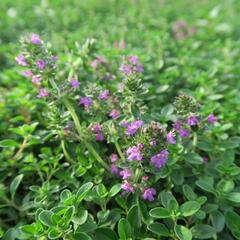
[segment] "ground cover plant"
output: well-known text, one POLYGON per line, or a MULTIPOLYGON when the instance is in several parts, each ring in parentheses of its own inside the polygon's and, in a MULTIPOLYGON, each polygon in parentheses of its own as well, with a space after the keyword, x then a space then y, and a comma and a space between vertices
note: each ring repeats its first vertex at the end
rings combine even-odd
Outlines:
POLYGON ((0 34, 2 46, 0 53, 2 70, 0 74, 1 87, 0 160, 0 235, 2 239, 179 239, 240 239, 239 144, 239 109, 238 56, 239 50, 237 12, 240 4, 236 1, 216 1, 199 3, 186 1, 169 2, 159 1, 79 1, 65 2, 66 11, 62 12, 62 5, 57 1, 42 1, 36 4, 31 1, 13 3, 4 0, 0 5, 3 17, 0 22, 4 29, 0 34), (28 21, 37 17, 39 21, 28 21), (83 14, 77 14, 80 8, 83 14), (18 15, 20 21, 15 21, 18 15))

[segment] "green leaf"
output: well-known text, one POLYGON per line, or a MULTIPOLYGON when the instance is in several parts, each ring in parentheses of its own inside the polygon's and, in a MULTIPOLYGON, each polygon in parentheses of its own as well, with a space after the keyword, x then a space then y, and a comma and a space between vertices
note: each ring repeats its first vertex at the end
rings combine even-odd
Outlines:
POLYGON ((120 184, 116 184, 113 186, 112 187, 109 192, 109 194, 108 192, 109 197, 113 197, 119 193, 121 189, 121 184, 119 183, 120 184))
POLYGON ((103 228, 99 228, 95 230, 95 240, 118 240, 118 238, 115 232, 109 228, 107 228, 101 227, 103 228))
POLYGON ((162 191, 160 194, 161 201, 163 206, 169 210, 170 211, 177 211, 179 207, 178 204, 177 200, 175 198, 171 192, 166 191, 162 191))
POLYGON ((152 224, 148 225, 148 229, 152 232, 160 236, 168 237, 172 236, 171 235, 169 231, 164 224, 158 223, 150 223, 152 224))
POLYGON ((106 189, 104 185, 102 183, 100 184, 97 186, 96 185, 96 190, 99 197, 102 198, 106 197, 107 195, 108 194, 106 189))
POLYGON ((131 226, 131 228, 134 234, 136 234, 139 230, 140 225, 141 227, 141 217, 140 210, 137 205, 133 205, 135 206, 132 206, 128 213, 127 218, 127 219, 131 226))
POLYGON ((55 229, 54 229, 50 230, 50 231, 48 235, 48 238, 51 239, 59 239, 61 237, 62 233, 59 231, 55 229))
POLYGON ((89 182, 81 186, 76 195, 77 196, 77 200, 76 200, 78 204, 85 198, 93 186, 93 183, 89 182))
POLYGON ((227 199, 234 202, 239 203, 240 203, 240 193, 236 192, 231 192, 233 193, 228 193, 226 196, 227 199))
POLYGON ((10 139, 7 139, 0 141, 0 147, 4 147, 2 148, 7 147, 19 147, 19 144, 14 140, 10 139))
POLYGON ((204 224, 200 224, 193 226, 191 229, 193 236, 193 237, 201 239, 205 239, 214 238, 212 237, 216 236, 216 230, 212 227, 208 225, 204 224))
POLYGON ((10 188, 11 198, 13 199, 15 195, 16 191, 20 184, 22 180, 24 175, 23 174, 19 174, 21 175, 16 176, 12 182, 11 181, 10 188))
POLYGON ((195 153, 189 153, 185 155, 184 158, 186 161, 192 164, 199 165, 203 164, 203 160, 201 156, 199 154, 195 153))
POLYGON ((222 193, 227 193, 231 192, 234 188, 234 181, 230 180, 228 180, 222 179, 217 185, 217 190, 222 193))
POLYGON ((69 206, 66 212, 65 211, 64 217, 65 217, 67 222, 70 222, 73 216, 75 211, 75 207, 74 206, 70 206, 70 208, 69 206))
POLYGON ((214 182, 212 177, 200 177, 202 178, 198 178, 200 179, 196 181, 196 185, 202 189, 206 191, 211 193, 215 193, 214 185, 213 187, 214 182))
POLYGON ((188 201, 181 205, 180 209, 181 215, 185 217, 190 216, 196 213, 200 208, 201 207, 199 203, 195 201, 188 201))
POLYGON ((240 217, 237 213, 233 212, 227 212, 225 216, 226 220, 226 224, 228 228, 236 239, 240 239, 240 217))
POLYGON ((79 208, 81 209, 78 209, 76 214, 77 215, 73 216, 72 220, 75 224, 80 225, 84 224, 86 222, 88 215, 88 211, 83 208, 79 208))
POLYGON ((44 225, 49 227, 53 227, 55 226, 52 221, 52 217, 53 213, 52 211, 44 210, 39 214, 39 221, 44 225))
POLYGON ((217 232, 221 232, 224 228, 225 224, 225 218, 223 214, 219 211, 214 211, 213 213, 212 211, 211 218, 212 224, 214 228, 215 228, 217 232))
POLYGON ((176 225, 174 230, 176 235, 177 235, 180 240, 190 240, 192 239, 192 235, 191 231, 187 228, 183 226, 177 225, 176 225))
POLYGON ((121 240, 126 240, 131 237, 132 233, 131 232, 131 227, 128 221, 127 220, 122 218, 122 220, 121 218, 118 224, 118 233, 121 240))
POLYGON ((168 209, 160 207, 156 207, 156 208, 150 210, 149 214, 151 215, 149 216, 153 216, 152 217, 161 219, 163 218, 167 218, 171 217, 171 213, 168 209))
POLYGON ((60 198, 62 202, 64 202, 69 199, 72 195, 73 194, 69 191, 71 190, 66 189, 62 191, 60 195, 60 198))
POLYGON ((79 240, 92 240, 92 239, 88 234, 84 233, 77 233, 74 235, 74 239, 79 240))
POLYGON ((185 184, 183 186, 183 192, 185 196, 188 200, 194 200, 198 197, 197 196, 189 185, 185 184))

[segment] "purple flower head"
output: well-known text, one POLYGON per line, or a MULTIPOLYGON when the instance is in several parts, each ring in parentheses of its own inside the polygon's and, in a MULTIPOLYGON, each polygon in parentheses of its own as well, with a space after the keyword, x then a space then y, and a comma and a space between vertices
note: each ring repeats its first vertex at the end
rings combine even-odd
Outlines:
POLYGON ((109 90, 106 90, 102 91, 98 97, 99 100, 108 100, 110 96, 109 95, 109 90))
POLYGON ((187 120, 187 124, 191 126, 193 126, 198 124, 198 120, 196 116, 192 115, 193 116, 189 116, 187 120))
POLYGON ((127 157, 129 161, 133 161, 136 160, 141 161, 143 157, 141 151, 142 150, 135 146, 131 147, 129 147, 127 151, 127 155, 128 155, 127 157))
POLYGON ((129 75, 131 74, 132 70, 130 65, 126 64, 122 64, 120 68, 120 69, 124 74, 128 76, 129 75))
POLYGON ((41 83, 41 78, 37 76, 33 75, 32 78, 32 82, 33 84, 40 85, 41 83))
POLYGON ((98 62, 103 64, 107 62, 105 58, 102 56, 97 56, 96 59, 98 62))
POLYGON ((116 154, 112 154, 111 157, 111 162, 116 162, 118 159, 118 155, 116 154))
POLYGON ((123 121, 122 121, 120 125, 125 128, 129 125, 129 122, 125 120, 123 121))
POLYGON ((98 132, 97 134, 96 132, 96 141, 104 141, 104 136, 102 132, 98 132))
POLYGON ((37 97, 39 98, 43 98, 49 96, 49 94, 45 89, 41 88, 40 90, 39 88, 39 93, 37 97))
POLYGON ((146 175, 142 177, 143 182, 144 181, 148 181, 149 180, 149 176, 146 176, 146 175))
POLYGON ((150 142, 151 147, 152 146, 156 146, 157 144, 157 143, 156 139, 151 139, 150 142))
POLYGON ((118 174, 119 170, 117 166, 114 164, 112 164, 111 167, 111 173, 114 174, 118 174))
POLYGON ((139 64, 135 66, 137 67, 135 68, 136 72, 140 73, 143 72, 143 68, 142 65, 139 64))
POLYGON ((52 61, 56 62, 57 60, 58 62, 58 56, 52 56, 52 61))
POLYGON ((46 62, 42 59, 40 59, 37 61, 37 65, 39 69, 40 70, 44 70, 45 66, 46 66, 46 62))
POLYGON ((35 33, 31 34, 31 43, 36 44, 41 44, 41 40, 39 35, 37 34, 33 34, 35 33))
POLYGON ((96 123, 96 125, 95 123, 91 129, 94 133, 97 133, 102 131, 102 128, 100 124, 98 123, 96 123))
POLYGON ((213 115, 215 114, 210 114, 207 119, 208 119, 208 122, 212 125, 213 125, 217 122, 217 118, 213 115))
POLYGON ((159 169, 165 165, 168 158, 169 152, 167 150, 163 150, 161 151, 157 154, 151 157, 151 162, 155 167, 159 169))
POLYGON ((131 170, 127 169, 123 169, 125 170, 120 171, 120 176, 125 180, 131 177, 132 175, 132 174, 131 170))
POLYGON ((132 64, 136 65, 138 61, 138 57, 136 56, 131 56, 130 55, 129 60, 132 64))
POLYGON ((143 124, 143 121, 139 120, 138 120, 131 122, 127 127, 127 128, 125 132, 126 135, 129 136, 134 135, 137 131, 143 124))
POLYGON ((152 202, 153 200, 154 202, 154 197, 156 194, 156 190, 153 188, 148 188, 144 190, 143 195, 142 195, 144 200, 147 200, 152 202))
POLYGON ((118 86, 118 92, 123 92, 124 90, 124 83, 119 83, 118 86))
POLYGON ((92 68, 96 69, 98 66, 98 59, 97 61, 96 59, 92 61, 91 64, 92 68))
POLYGON ((31 77, 33 75, 31 70, 27 70, 25 71, 24 71, 23 75, 26 77, 31 77))
POLYGON ((137 146, 140 151, 144 146, 144 144, 143 143, 139 143, 137 146))
POLYGON ((181 125, 179 121, 176 121, 173 126, 175 130, 180 130, 181 129, 181 125))
POLYGON ((205 163, 208 163, 209 159, 206 155, 205 157, 202 158, 205 163))
POLYGON ((186 138, 189 137, 190 133, 188 129, 185 129, 183 128, 179 130, 179 133, 182 138, 186 138))
POLYGON ((118 118, 120 113, 119 112, 118 110, 114 109, 113 109, 109 115, 111 117, 114 119, 118 118))
POLYGON ((21 54, 16 57, 16 62, 17 60, 18 65, 25 66, 27 66, 26 60, 24 56, 24 55, 21 54))
POLYGON ((176 144, 176 141, 174 137, 174 133, 173 132, 169 132, 167 135, 167 137, 166 137, 168 142, 172 144, 176 144))
POLYGON ((134 188, 133 188, 132 184, 126 181, 121 185, 121 188, 126 192, 134 192, 134 188))
POLYGON ((80 83, 79 84, 78 80, 73 78, 70 83, 72 88, 75 90, 79 87, 80 83))
POLYGON ((79 100, 80 105, 83 105, 85 110, 87 110, 93 103, 93 101, 91 97, 80 97, 80 102, 79 100))

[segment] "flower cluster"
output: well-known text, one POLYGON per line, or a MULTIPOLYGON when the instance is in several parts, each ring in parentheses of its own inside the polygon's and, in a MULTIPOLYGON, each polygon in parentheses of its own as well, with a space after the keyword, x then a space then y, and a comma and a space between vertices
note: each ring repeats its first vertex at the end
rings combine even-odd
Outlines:
MULTIPOLYGON (((89 142, 87 145, 98 142, 102 142, 101 146, 107 145, 108 153, 104 155, 110 156, 109 166, 106 167, 105 156, 95 158, 107 169, 109 169, 114 176, 121 179, 122 183, 122 188, 125 194, 135 192, 142 195, 143 200, 153 201, 157 194, 158 188, 152 180, 154 176, 164 169, 172 155, 172 149, 176 148, 187 141, 191 141, 192 132, 206 128, 206 122, 211 126, 215 124, 217 120, 215 116, 211 114, 205 119, 200 113, 199 106, 190 96, 179 96, 175 102, 176 114, 177 121, 174 122, 172 129, 157 122, 149 122, 143 118, 137 99, 139 91, 142 90, 138 74, 144 70, 140 64, 137 56, 128 56, 121 65, 120 69, 124 76, 124 81, 116 86, 112 87, 105 86, 100 86, 86 82, 79 82, 79 74, 75 73, 69 76, 64 76, 63 82, 54 82, 55 78, 57 74, 55 62, 58 59, 50 53, 44 46, 43 42, 38 35, 32 34, 25 42, 25 49, 24 54, 20 54, 16 59, 19 65, 27 68, 23 75, 31 79, 38 90, 38 98, 45 98, 53 96, 57 99, 64 100, 58 102, 72 102, 78 111, 74 112, 74 121, 78 117, 83 119, 83 131, 77 132, 90 133, 80 137, 89 142), (116 90, 109 92, 115 87, 116 90), (125 88, 128 93, 125 95, 125 88)), ((104 57, 98 57, 91 62, 92 69, 97 70, 104 68, 108 70, 109 65, 104 57)), ((66 124, 63 128, 65 132, 74 132, 74 127, 66 128, 66 124)), ((67 109, 72 113, 72 107, 67 109)), ((76 127, 80 128, 80 122, 76 127)), ((94 156, 99 154, 95 152, 94 156)))

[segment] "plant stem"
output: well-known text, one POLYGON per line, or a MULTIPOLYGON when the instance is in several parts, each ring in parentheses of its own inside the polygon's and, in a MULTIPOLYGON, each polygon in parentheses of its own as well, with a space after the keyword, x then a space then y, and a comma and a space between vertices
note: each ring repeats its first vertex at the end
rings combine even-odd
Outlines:
POLYGON ((88 150, 96 159, 105 169, 109 170, 109 168, 108 166, 99 155, 95 150, 94 147, 83 138, 84 135, 82 129, 77 115, 75 111, 70 102, 66 99, 63 100, 63 101, 68 110, 69 110, 74 122, 78 133, 81 141, 82 141, 88 150))
POLYGON ((20 155, 23 151, 24 150, 27 143, 27 138, 24 138, 24 140, 22 144, 21 144, 19 149, 16 153, 12 158, 13 160, 17 160, 20 155))
POLYGON ((62 138, 61 143, 61 144, 63 151, 63 152, 67 160, 71 163, 75 163, 75 162, 71 157, 67 151, 64 140, 62 138))

